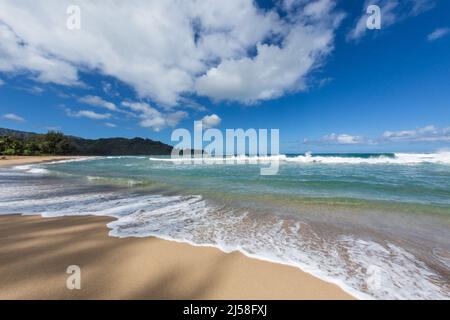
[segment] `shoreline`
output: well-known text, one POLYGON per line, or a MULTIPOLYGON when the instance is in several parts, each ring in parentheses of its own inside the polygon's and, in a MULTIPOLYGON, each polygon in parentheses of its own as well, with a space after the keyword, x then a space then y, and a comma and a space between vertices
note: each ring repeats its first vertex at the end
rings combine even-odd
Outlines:
MULTIPOLYGON (((303 270, 298 267, 250 256, 244 253, 236 251, 229 253, 215 246, 204 246, 191 244, 169 239, 163 239, 154 237, 140 238, 115 238, 108 235, 107 223, 115 220, 114 218, 93 216, 73 217, 69 216, 56 218, 46 218, 39 215, 33 216, 23 216, 17 213, 0 217, 0 225, 3 226, 3 220, 14 219, 10 222, 15 226, 11 229, 20 230, 20 234, 29 234, 35 232, 26 228, 39 228, 48 221, 48 227, 44 228, 44 234, 58 233, 59 229, 52 226, 51 222, 55 221, 64 228, 68 227, 69 221, 74 220, 83 224, 96 224, 98 235, 106 233, 106 240, 101 238, 102 242, 114 242, 118 241, 129 242, 151 242, 150 240, 161 242, 158 247, 170 247, 168 251, 176 251, 175 255, 180 255, 179 251, 198 251, 188 257, 192 262, 191 266, 185 266, 189 268, 196 265, 196 256, 207 254, 203 251, 211 251, 210 256, 218 256, 222 259, 226 259, 241 261, 243 265, 251 264, 258 269, 268 269, 270 276, 263 276, 255 280, 251 274, 253 267, 248 270, 251 281, 266 281, 270 278, 271 285, 266 289, 268 294, 264 295, 260 290, 248 291, 247 295, 239 296, 241 290, 227 296, 227 290, 204 297, 204 299, 324 299, 357 299, 352 294, 346 291, 333 281, 320 278, 303 270), (280 277, 285 279, 286 274, 292 275, 293 279, 286 282, 282 290, 274 294, 273 289, 273 282, 280 277), (295 281, 306 282, 305 288, 290 288, 290 283, 295 281), (26 225, 22 227, 23 219, 26 225), (104 222, 98 225, 98 220, 104 222), (28 221, 32 221, 32 225, 30 226, 28 221)), ((48 162, 77 159, 86 157, 64 156, 15 157, 4 160, 0 160, 0 167, 12 167, 18 165, 38 164, 48 162)), ((75 294, 66 288, 72 295, 59 291, 59 295, 55 296, 49 295, 49 299, 71 298, 87 298, 82 294, 75 294)), ((45 297, 25 295, 17 299, 46 299, 45 297)), ((0 299, 9 299, 12 293, 5 290, 0 295, 0 299)), ((177 296, 173 294, 172 299, 182 299, 183 292, 179 292, 177 296)), ((243 278, 239 271, 235 270, 229 274, 238 274, 237 278, 243 278)), ((9 274, 2 268, 0 263, 0 275, 9 274)), ((10 234, 8 239, 19 237, 21 235, 10 234)), ((93 298, 103 299, 104 295, 99 294, 93 298)), ((0 287, 4 288, 3 281, 0 276, 0 287)), ((19 273, 15 275, 13 271, 12 277, 22 277, 19 273)), ((143 250, 146 251, 148 245, 143 245, 143 250)), ((162 269, 167 269, 163 262, 162 269)), ((27 290, 36 291, 32 287, 27 290)), ((5 248, 3 246, 0 250, 1 253, 5 248)), ((139 299, 146 299, 146 297, 139 297, 139 299)), ((15 261, 5 261, 7 263, 15 261)), ((51 245, 51 241, 47 245, 51 245)), ((39 239, 34 239, 39 242, 39 239)))
POLYGON ((109 236, 106 224, 114 220, 113 218, 91 216, 47 218, 13 214, 0 216, 0 288, 0 299, 227 299, 268 299, 272 300, 285 299, 291 300, 302 299, 356 299, 336 285, 322 280, 303 271, 298 268, 248 257, 239 252, 226 253, 217 248, 193 246, 188 244, 151 237, 143 238, 117 238, 109 236), (69 290, 65 287, 68 275, 64 272, 69 265, 79 265, 82 273, 82 290, 69 290))
POLYGON ((76 156, 0 156, 0 167, 10 167, 20 165, 27 165, 45 163, 54 161, 71 160, 76 159, 87 158, 88 157, 76 156))

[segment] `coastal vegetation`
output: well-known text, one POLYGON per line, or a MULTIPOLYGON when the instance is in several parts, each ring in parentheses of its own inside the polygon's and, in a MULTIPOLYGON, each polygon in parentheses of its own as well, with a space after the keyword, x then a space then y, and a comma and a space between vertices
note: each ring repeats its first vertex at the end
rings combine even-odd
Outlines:
POLYGON ((40 135, 35 135, 22 138, 10 135, 0 137, 0 154, 5 155, 23 155, 28 156, 51 155, 68 155, 75 152, 75 150, 71 144, 69 139, 60 132, 51 131, 46 134, 40 135))
POLYGON ((149 139, 137 138, 130 139, 124 138, 86 139, 65 135, 61 132, 51 131, 45 134, 39 134, 0 128, 0 155, 9 156, 15 155, 19 156, 63 155, 88 155, 97 156, 120 155, 169 155, 173 147, 158 141, 154 141, 149 139))

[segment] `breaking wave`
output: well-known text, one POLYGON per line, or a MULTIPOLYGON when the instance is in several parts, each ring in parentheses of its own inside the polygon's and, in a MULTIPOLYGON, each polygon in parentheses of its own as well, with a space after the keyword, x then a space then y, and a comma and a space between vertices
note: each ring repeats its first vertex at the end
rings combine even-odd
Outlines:
POLYGON ((332 164, 388 164, 405 165, 424 164, 428 163, 433 164, 450 164, 450 152, 443 152, 441 153, 419 154, 408 153, 378 154, 368 154, 340 155, 334 154, 314 155, 308 153, 304 155, 284 155, 262 156, 244 156, 216 157, 190 158, 172 158, 150 157, 149 160, 154 161, 180 163, 192 161, 193 162, 216 163, 218 164, 223 163, 227 164, 237 162, 247 163, 256 162, 263 162, 278 161, 294 163, 309 163, 332 164))
MULTIPOLYGON (((403 299, 450 299, 449 282, 416 256, 399 246, 388 241, 382 242, 316 229, 310 224, 290 216, 262 215, 255 211, 245 210, 214 202, 197 195, 150 194, 140 189, 122 189, 101 184, 83 184, 82 180, 73 180, 68 177, 54 177, 44 180, 39 178, 46 171, 35 171, 32 166, 14 171, 0 171, 0 214, 22 213, 27 215, 39 214, 45 217, 52 217, 82 215, 109 216, 117 219, 108 225, 112 237, 154 237, 197 245, 217 247, 226 252, 239 251, 250 257, 294 266, 323 279, 337 284, 358 298, 403 299)), ((440 249, 433 253, 441 259, 448 259, 450 253, 440 249)))

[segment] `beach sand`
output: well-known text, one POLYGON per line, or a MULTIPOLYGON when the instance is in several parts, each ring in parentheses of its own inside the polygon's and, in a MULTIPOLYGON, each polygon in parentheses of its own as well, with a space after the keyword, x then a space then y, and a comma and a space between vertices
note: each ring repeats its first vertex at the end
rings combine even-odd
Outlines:
POLYGON ((327 283, 296 268, 249 258, 237 252, 227 254, 215 248, 201 247, 153 238, 119 238, 109 237, 106 225, 113 218, 99 217, 75 217, 43 218, 38 216, 0 215, 0 299, 353 299, 334 284, 327 283), (66 288, 66 268, 70 265, 78 265, 81 269, 81 290, 70 290, 66 288))
POLYGON ((28 164, 48 162, 61 160, 65 160, 77 158, 79 158, 75 156, 0 156, 0 167, 5 166, 25 165, 28 164))
MULTIPOLYGON (((249 258, 237 252, 225 253, 215 248, 201 247, 153 238, 129 238, 121 239, 107 236, 109 231, 106 225, 113 218, 88 216, 81 217, 43 218, 39 216, 6 215, 0 217, 0 299, 355 299, 337 286, 318 279, 296 268, 249 258), (66 288, 66 280, 70 275, 65 272, 69 265, 78 265, 81 269, 81 290, 70 290, 66 288)), ((56 156, 40 157, 29 157, 9 156, 0 160, 0 166, 11 166, 77 158, 56 156)))

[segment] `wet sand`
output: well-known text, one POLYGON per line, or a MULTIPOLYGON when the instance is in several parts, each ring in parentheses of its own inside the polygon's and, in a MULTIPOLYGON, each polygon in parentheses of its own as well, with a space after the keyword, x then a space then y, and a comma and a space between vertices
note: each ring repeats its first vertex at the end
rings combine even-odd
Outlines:
POLYGON ((0 156, 0 167, 6 167, 10 166, 23 165, 37 163, 41 163, 62 160, 75 159, 80 157, 72 156, 0 156))
POLYGON ((106 225, 113 218, 85 216, 77 217, 44 218, 37 216, 6 215, 0 217, 0 299, 353 299, 337 286, 318 279, 296 268, 250 258, 236 252, 227 254, 215 248, 200 247, 152 238, 117 238, 109 237, 106 225), (81 290, 68 290, 65 282, 69 276, 65 271, 69 265, 78 265, 81 269, 81 290))

